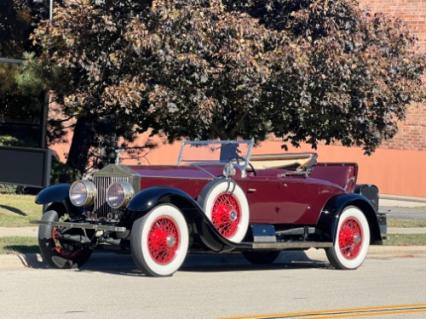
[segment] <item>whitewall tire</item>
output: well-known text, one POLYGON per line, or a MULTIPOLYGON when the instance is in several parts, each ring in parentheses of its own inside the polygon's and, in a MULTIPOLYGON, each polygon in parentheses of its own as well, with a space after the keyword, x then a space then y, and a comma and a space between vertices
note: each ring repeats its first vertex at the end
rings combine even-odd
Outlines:
POLYGON ((214 182, 206 186, 199 198, 200 205, 207 216, 221 235, 232 242, 238 243, 242 241, 246 235, 249 224, 249 207, 247 199, 243 191, 233 180, 223 179, 214 182))
POLYGON ((131 233, 131 241, 130 239, 132 257, 138 268, 148 275, 153 276, 170 276, 180 268, 184 261, 188 252, 189 238, 188 226, 184 217, 180 210, 174 206, 169 204, 165 204, 153 208, 148 214, 134 222, 131 233))
POLYGON ((327 249, 326 252, 328 259, 333 266, 338 269, 348 269, 350 270, 358 268, 364 261, 367 255, 370 242, 370 228, 366 217, 360 209, 354 206, 348 206, 343 211, 340 217, 335 238, 333 247, 327 249))

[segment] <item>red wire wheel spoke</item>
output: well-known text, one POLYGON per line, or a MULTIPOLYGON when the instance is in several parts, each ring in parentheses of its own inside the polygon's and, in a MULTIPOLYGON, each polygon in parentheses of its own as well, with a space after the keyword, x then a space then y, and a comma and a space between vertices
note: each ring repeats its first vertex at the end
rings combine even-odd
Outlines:
POLYGON ((83 252, 83 250, 79 249, 74 250, 66 249, 63 245, 60 240, 60 232, 57 227, 53 227, 52 230, 52 238, 54 245, 53 250, 60 256, 64 258, 71 259, 75 258, 79 256, 79 254, 83 252))
POLYGON ((355 259, 359 255, 362 245, 363 239, 363 235, 361 226, 357 220, 353 218, 347 218, 342 224, 340 228, 339 235, 339 246, 341 254, 347 259, 355 259))
POLYGON ((62 245, 61 245, 59 240, 60 238, 58 229, 56 227, 52 227, 52 238, 54 245, 53 249, 57 254, 62 255, 62 245))
POLYGON ((216 199, 213 206, 211 215, 213 224, 222 236, 229 238, 235 235, 238 229, 241 217, 241 210, 238 202, 236 198, 230 193, 221 193, 216 199))
POLYGON ((148 234, 148 245, 149 253, 156 263, 163 265, 169 264, 175 258, 177 250, 179 246, 179 235, 178 228, 174 220, 168 217, 159 217, 153 224, 148 234))

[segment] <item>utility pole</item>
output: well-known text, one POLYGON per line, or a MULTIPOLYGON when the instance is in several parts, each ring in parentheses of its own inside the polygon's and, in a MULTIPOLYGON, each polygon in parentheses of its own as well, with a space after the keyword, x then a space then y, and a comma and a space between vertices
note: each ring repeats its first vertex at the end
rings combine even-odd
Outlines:
POLYGON ((52 22, 53 16, 53 0, 49 0, 49 18, 50 22, 52 22))
MULTIPOLYGON (((46 149, 47 149, 47 131, 48 119, 49 105, 50 99, 48 90, 45 94, 45 95, 42 112, 41 123, 41 148, 46 149)), ((53 0, 49 0, 49 22, 52 23, 53 15, 53 0)))

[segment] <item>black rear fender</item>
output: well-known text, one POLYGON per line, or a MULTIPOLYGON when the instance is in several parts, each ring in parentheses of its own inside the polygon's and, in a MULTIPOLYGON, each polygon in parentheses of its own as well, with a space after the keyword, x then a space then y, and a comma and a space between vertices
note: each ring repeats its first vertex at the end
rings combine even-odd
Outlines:
POLYGON ((326 240, 332 241, 335 239, 340 216, 346 206, 355 206, 361 210, 365 215, 368 221, 370 227, 371 239, 371 244, 381 244, 382 240, 376 211, 369 201, 364 196, 357 194, 350 193, 348 194, 342 194, 334 197, 328 201, 321 214, 316 227, 321 230, 326 240))
POLYGON ((192 235, 198 237, 205 246, 214 251, 225 251, 234 249, 235 245, 224 238, 217 231, 197 202, 188 194, 178 189, 169 187, 152 187, 144 190, 137 194, 130 202, 127 207, 127 211, 125 219, 126 226, 130 228, 135 220, 147 214, 150 210, 159 205, 164 204, 172 204, 181 210, 190 228, 192 235))

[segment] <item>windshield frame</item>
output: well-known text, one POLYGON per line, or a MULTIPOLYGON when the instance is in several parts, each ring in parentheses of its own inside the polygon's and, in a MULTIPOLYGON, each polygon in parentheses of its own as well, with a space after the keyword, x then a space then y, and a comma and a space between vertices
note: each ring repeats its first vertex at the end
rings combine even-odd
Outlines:
POLYGON ((254 145, 254 139, 249 140, 194 140, 183 140, 180 149, 177 161, 177 166, 181 166, 185 163, 191 165, 224 165, 235 160, 236 164, 242 171, 246 171, 246 169, 249 163, 254 145), (187 145, 198 147, 207 146, 211 144, 225 146, 223 145, 236 144, 238 148, 238 146, 242 144, 247 145, 247 152, 239 157, 241 158, 237 158, 225 161, 217 160, 193 160, 183 159, 185 148, 187 145))

